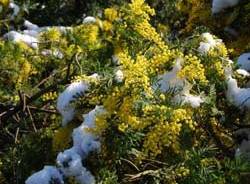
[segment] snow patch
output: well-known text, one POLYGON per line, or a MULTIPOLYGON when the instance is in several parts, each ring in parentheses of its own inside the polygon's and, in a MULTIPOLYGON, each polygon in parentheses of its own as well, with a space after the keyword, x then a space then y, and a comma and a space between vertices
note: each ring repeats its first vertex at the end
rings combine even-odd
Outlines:
POLYGON ((44 166, 44 168, 42 170, 35 173, 28 178, 25 182, 25 184, 52 184, 50 183, 64 184, 63 177, 62 173, 55 167, 53 166, 44 166))
POLYGON ((210 49, 214 48, 223 42, 222 41, 221 39, 214 39, 212 34, 211 34, 207 32, 205 34, 204 32, 201 36, 201 37, 203 41, 201 42, 200 43, 200 47, 199 45, 198 51, 202 54, 206 54, 208 53, 210 49))
POLYGON ((74 101, 77 95, 81 95, 85 93, 89 88, 89 86, 86 82, 80 81, 82 82, 75 82, 69 85, 64 92, 59 95, 57 102, 57 109, 61 114, 63 117, 62 125, 65 126, 68 122, 72 120, 75 114, 75 109, 71 102, 74 101))
POLYGON ((250 73, 243 69, 237 69, 236 72, 237 73, 245 77, 250 76, 250 73))
POLYGON ((158 86, 161 92, 166 92, 173 89, 173 90, 182 89, 184 86, 184 79, 179 78, 177 75, 178 73, 181 69, 181 59, 177 59, 175 64, 174 65, 172 70, 163 74, 163 75, 158 76, 158 81, 156 85, 157 88, 158 86))
POLYGON ((122 71, 121 70, 117 70, 115 73, 115 78, 114 76, 115 81, 119 83, 123 82, 124 78, 124 75, 122 71))
POLYGON ((231 77, 229 77, 227 83, 227 88, 228 88, 226 93, 228 101, 229 100, 234 105, 240 108, 241 109, 246 108, 250 109, 250 88, 239 88, 236 80, 231 77))
POLYGON ((223 9, 231 7, 236 5, 237 3, 238 5, 239 0, 213 0, 212 7, 212 13, 215 14, 221 12, 223 9))
POLYGON ((19 33, 15 31, 11 31, 7 33, 3 36, 4 39, 15 42, 23 42, 27 44, 29 46, 35 49, 38 49, 38 42, 37 38, 36 38, 32 36, 19 33))
POLYGON ((10 18, 12 20, 14 20, 17 15, 18 15, 20 11, 20 7, 12 1, 12 2, 9 3, 9 8, 12 9, 13 9, 13 13, 10 18))
POLYGON ((95 17, 89 16, 88 16, 84 18, 83 21, 84 24, 91 23, 96 23, 96 21, 97 21, 95 17))
POLYGON ((244 69, 245 70, 250 71, 250 53, 244 53, 241 55, 240 56, 237 61, 237 65, 238 64, 240 69, 244 69))

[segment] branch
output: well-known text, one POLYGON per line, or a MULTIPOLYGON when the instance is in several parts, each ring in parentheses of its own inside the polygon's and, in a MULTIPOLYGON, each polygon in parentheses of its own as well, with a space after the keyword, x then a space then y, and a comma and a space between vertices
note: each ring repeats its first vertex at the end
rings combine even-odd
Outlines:
POLYGON ((127 182, 126 180, 130 181, 131 182, 138 180, 142 177, 148 175, 154 175, 158 173, 160 171, 158 170, 145 170, 145 171, 135 174, 126 174, 124 175, 128 178, 126 178, 122 181, 127 182))
POLYGON ((19 103, 17 106, 9 108, 8 110, 0 114, 0 124, 5 121, 6 121, 11 117, 20 111, 24 110, 23 109, 24 105, 26 106, 30 104, 34 101, 40 97, 44 94, 52 90, 56 90, 58 89, 58 85, 65 84, 67 84, 68 80, 62 79, 64 80, 59 81, 58 83, 52 84, 49 86, 38 92, 29 98, 28 97, 25 101, 25 104, 24 104, 21 99, 19 103))

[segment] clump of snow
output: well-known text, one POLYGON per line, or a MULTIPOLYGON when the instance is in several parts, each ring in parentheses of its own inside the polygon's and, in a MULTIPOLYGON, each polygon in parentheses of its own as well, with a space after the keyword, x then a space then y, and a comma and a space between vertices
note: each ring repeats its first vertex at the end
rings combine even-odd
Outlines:
POLYGON ((74 148, 72 148, 58 154, 57 159, 57 163, 66 177, 68 177, 72 176, 81 184, 93 184, 95 183, 95 179, 93 175, 82 165, 82 159, 78 153, 77 154, 74 148))
POLYGON ((55 167, 53 166, 44 166, 44 168, 40 171, 35 173, 28 178, 25 182, 25 184, 49 184, 53 183, 60 184, 64 184, 63 177, 62 173, 55 167))
POLYGON ((240 129, 235 132, 236 141, 238 144, 238 146, 235 153, 235 157, 238 157, 244 155, 250 157, 250 129, 244 128, 242 129, 240 129))
MULTIPOLYGON (((87 90, 88 92, 89 86, 88 82, 84 81, 79 81, 81 82, 75 82, 69 85, 64 92, 59 95, 57 102, 57 109, 63 117, 62 125, 65 126, 68 122, 72 120, 75 114, 75 108, 73 104, 70 102, 72 102, 80 95, 84 95, 87 90)), ((99 78, 98 74, 94 74, 90 76, 90 77, 94 79, 98 79, 99 78)))
POLYGON ((237 69, 236 72, 237 73, 245 77, 250 76, 250 73, 247 71, 243 69, 237 69))
POLYGON ((223 9, 231 7, 236 5, 237 3, 238 5, 239 0, 213 0, 212 7, 212 13, 215 14, 221 12, 223 9))
POLYGON ((173 100, 174 100, 175 103, 180 104, 190 104, 191 106, 191 107, 195 108, 200 107, 201 103, 205 102, 204 101, 201 97, 202 96, 197 96, 187 93, 183 93, 176 95, 173 100))
POLYGON ((80 175, 83 166, 82 165, 82 159, 79 154, 78 154, 74 148, 70 148, 72 149, 65 150, 64 152, 60 152, 57 157, 57 164, 62 168, 62 172, 66 175, 64 176, 75 176, 80 175))
MULTIPOLYGON (((3 36, 4 38, 10 41, 17 42, 21 41, 33 48, 36 49, 38 48, 38 37, 40 33, 48 31, 52 29, 56 29, 62 33, 66 35, 67 31, 72 30, 72 27, 56 26, 51 26, 39 27, 38 25, 34 24, 27 20, 24 21, 24 26, 26 29, 21 32, 13 31, 11 31, 7 33, 3 36)), ((61 54, 58 53, 58 55, 61 59, 61 54)), ((14 5, 11 6, 15 7, 14 5)), ((11 2, 10 4, 12 4, 11 2)))
POLYGON ((82 82, 75 82, 69 85, 64 92, 59 95, 57 102, 57 109, 61 114, 63 117, 62 125, 65 126, 68 122, 72 120, 75 114, 75 109, 71 103, 73 101, 74 101, 76 95, 84 94, 89 88, 89 86, 86 82, 80 81, 82 82))
POLYGON ((250 71, 250 53, 244 53, 241 55, 240 56, 237 61, 237 65, 238 64, 240 69, 244 69, 245 70, 250 71))
POLYGON ((124 79, 124 75, 122 71, 121 70, 117 70, 115 73, 115 81, 119 83, 121 83, 124 79))
POLYGON ((84 160, 88 155, 91 152, 100 150, 100 143, 98 139, 98 136, 93 134, 89 131, 89 128, 94 128, 95 126, 95 122, 96 116, 106 112, 102 106, 96 106, 95 109, 84 115, 83 114, 84 119, 83 123, 79 127, 74 129, 72 134, 73 140, 73 147, 63 152, 59 153, 57 158, 57 162, 60 167, 65 175, 66 176, 74 176, 79 183, 84 184, 91 184, 95 183, 95 180, 93 176, 86 168, 82 166, 82 160, 84 160))
POLYGON ((76 181, 80 184, 95 184, 95 179, 93 175, 88 171, 85 169, 86 170, 82 170, 81 174, 75 177, 76 181))
POLYGON ((39 30, 40 29, 38 25, 34 24, 27 20, 25 20, 24 23, 24 27, 25 27, 29 30, 39 30))
POLYGON ((236 150, 235 155, 235 157, 238 157, 243 155, 250 156, 250 141, 246 140, 243 140, 242 142, 236 150))
POLYGON ((191 107, 195 108, 200 107, 201 103, 205 102, 204 101, 200 95, 198 96, 190 94, 190 91, 192 87, 188 82, 184 87, 182 91, 181 91, 177 94, 174 96, 173 101, 174 103, 184 105, 182 104, 187 104, 191 105, 191 107))
POLYGON ((156 85, 160 90, 162 92, 166 92, 173 89, 175 90, 178 89, 182 89, 184 86, 184 79, 179 78, 177 74, 181 69, 181 59, 177 59, 175 64, 174 65, 172 70, 163 74, 163 75, 158 76, 158 80, 159 80, 156 85))
POLYGON ((2 37, 5 39, 6 39, 10 41, 17 42, 23 42, 25 43, 29 46, 35 49, 39 48, 38 47, 38 42, 37 38, 36 38, 32 36, 27 35, 19 33, 15 31, 11 31, 7 33, 2 37))
POLYGON ((96 23, 96 21, 97 21, 95 17, 89 16, 88 16, 84 18, 83 22, 84 24, 91 23, 96 23))
POLYGON ((23 30, 23 34, 26 35, 27 35, 37 38, 39 34, 39 32, 35 30, 23 30))
POLYGON ((214 48, 223 42, 222 41, 221 39, 214 39, 212 34, 211 34, 207 32, 205 34, 204 32, 201 36, 201 37, 203 41, 199 43, 201 44, 200 45, 198 49, 198 50, 201 54, 205 54, 209 52, 210 49, 214 48))
POLYGON ((20 11, 20 7, 12 1, 9 3, 9 8, 12 9, 13 9, 13 13, 10 18, 12 20, 14 20, 17 15, 18 15, 20 11))
POLYGON ((228 77, 227 86, 227 91, 226 96, 227 94, 227 99, 232 102, 232 104, 242 109, 245 108, 246 108, 250 109, 250 88, 239 88, 236 80, 231 77, 228 77))
POLYGON ((96 106, 94 110, 91 111, 87 114, 83 115, 84 119, 84 121, 80 127, 74 129, 73 132, 72 136, 73 138, 73 146, 77 152, 79 154, 80 154, 83 159, 85 159, 88 155, 91 152, 100 150, 100 144, 99 139, 96 135, 92 134, 89 130, 89 128, 94 128, 95 126, 95 122, 96 116, 101 114, 104 113, 105 113, 105 111, 102 106, 96 106))
POLYGON ((68 33, 66 32, 72 30, 72 27, 58 26, 47 26, 43 27, 40 27, 39 32, 50 31, 48 30, 55 29, 64 34, 68 33))
POLYGON ((112 55, 112 63, 116 65, 119 65, 120 63, 118 56, 114 55, 112 55))
POLYGON ((59 59, 62 59, 64 56, 62 52, 57 49, 52 51, 53 50, 44 49, 46 50, 44 50, 40 53, 44 56, 49 56, 53 55, 55 57, 59 59))
MULTIPOLYGON (((83 123, 79 127, 74 129, 72 134, 73 140, 73 146, 69 149, 59 153, 57 157, 57 164, 59 168, 54 167, 50 166, 45 166, 44 169, 32 175, 26 180, 25 184, 50 184, 52 181, 58 184, 64 184, 63 176, 70 177, 74 177, 78 183, 83 184, 95 184, 95 179, 91 172, 86 169, 82 164, 82 160, 86 158, 90 152, 94 151, 98 151, 100 148, 100 143, 97 135, 92 134, 89 130, 89 128, 95 128, 95 120, 97 116, 101 114, 106 112, 103 106, 96 106, 95 109, 84 115, 83 114, 84 119, 83 123)), ((97 74, 93 76, 98 77, 97 74)))
POLYGON ((91 133, 90 133, 88 129, 89 127, 82 124, 81 126, 75 129, 74 130, 72 135, 73 137, 73 145, 77 151, 77 153, 79 153, 84 160, 88 155, 90 152, 95 151, 100 149, 100 143, 97 137, 91 133))

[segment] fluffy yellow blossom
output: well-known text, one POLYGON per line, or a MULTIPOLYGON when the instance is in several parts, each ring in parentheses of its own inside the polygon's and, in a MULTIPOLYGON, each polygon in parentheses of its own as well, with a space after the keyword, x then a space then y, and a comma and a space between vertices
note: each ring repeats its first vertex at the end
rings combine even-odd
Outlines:
POLYGON ((19 41, 21 42, 17 42, 17 44, 20 48, 21 49, 27 53, 32 53, 35 51, 33 49, 23 42, 19 41))
POLYGON ((178 177, 181 177, 189 175, 190 171, 189 169, 184 167, 185 166, 180 166, 182 167, 177 168, 175 171, 178 177))
POLYGON ((146 20, 142 20, 142 21, 136 24, 135 26, 135 30, 146 39, 147 39, 154 42, 156 44, 162 49, 168 48, 167 47, 163 41, 162 40, 159 34, 157 33, 155 28, 151 26, 149 22, 146 20))
POLYGON ((178 74, 179 77, 181 78, 185 78, 189 81, 192 81, 197 80, 201 82, 202 83, 207 83, 207 79, 206 79, 204 66, 201 63, 200 59, 197 57, 192 55, 188 55, 186 56, 185 57, 184 62, 183 66, 184 65, 181 70, 178 74))
POLYGON ((77 39, 77 41, 80 45, 83 44, 89 46, 98 46, 99 26, 95 24, 85 24, 78 26, 74 28, 74 33, 77 39))
POLYGON ((58 96, 57 92, 53 91, 55 92, 50 92, 46 93, 42 96, 42 100, 45 101, 52 100, 56 100, 58 96))
POLYGON ((129 3, 129 7, 134 15, 137 16, 141 16, 146 19, 149 20, 149 16, 150 14, 152 16, 156 14, 155 13, 154 9, 150 8, 151 7, 144 3, 144 0, 143 0, 132 0, 130 4, 129 3))
POLYGON ((17 88, 21 87, 22 83, 27 81, 30 75, 32 69, 32 65, 25 59, 21 59, 20 63, 21 62, 22 63, 21 66, 21 70, 18 77, 17 84, 17 88))
POLYGON ((67 125, 68 126, 62 127, 60 128, 55 131, 54 134, 52 142, 52 147, 55 153, 56 152, 57 152, 67 148, 70 144, 71 140, 71 136, 72 132, 75 127, 75 125, 71 123, 67 125))
POLYGON ((103 21, 103 30, 106 31, 111 31, 112 29, 112 23, 108 21, 104 20, 106 21, 103 21))
POLYGON ((108 8, 104 10, 104 13, 105 17, 107 20, 112 22, 117 19, 118 15, 118 13, 116 9, 112 8, 108 8))
MULTIPOLYGON (((154 157, 155 156, 162 153, 163 149, 166 147, 170 147, 171 145, 178 144, 178 137, 180 133, 182 125, 180 123, 174 122, 160 122, 162 123, 158 123, 147 135, 143 146, 145 150, 146 153, 154 157)), ((173 150, 177 152, 179 151, 177 150, 173 150)))
POLYGON ((95 122, 96 126, 95 128, 90 130, 92 132, 96 134, 96 135, 100 135, 104 132, 108 125, 107 118, 108 120, 109 114, 107 113, 103 113, 99 115, 95 118, 95 122))
POLYGON ((151 95, 152 93, 151 85, 150 84, 150 80, 147 74, 148 73, 149 65, 150 64, 145 57, 141 55, 137 55, 136 60, 131 59, 128 55, 124 53, 119 53, 118 56, 119 60, 123 66, 123 71, 125 79, 124 87, 128 90, 131 91, 131 89, 133 89, 132 92, 133 95, 140 95, 142 91, 146 92, 147 95, 151 95))
POLYGON ((4 8, 8 6, 10 2, 10 0, 0 0, 0 6, 1 4, 4 8))
POLYGON ((122 132, 125 132, 128 127, 128 124, 122 123, 118 125, 118 130, 122 132))
POLYGON ((208 53, 209 56, 212 57, 219 57, 217 56, 227 58, 228 56, 228 51, 225 45, 222 43, 223 44, 218 44, 217 46, 211 49, 210 50, 208 53))
POLYGON ((51 40, 49 41, 55 42, 59 42, 62 35, 60 31, 56 28, 50 28, 49 30, 43 33, 42 33, 41 37, 46 41, 51 40))

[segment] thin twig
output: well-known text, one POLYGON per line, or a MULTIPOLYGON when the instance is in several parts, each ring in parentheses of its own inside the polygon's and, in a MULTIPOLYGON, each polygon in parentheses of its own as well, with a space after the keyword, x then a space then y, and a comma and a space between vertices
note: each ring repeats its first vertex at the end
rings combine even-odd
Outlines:
POLYGON ((141 171, 140 170, 134 163, 127 159, 123 158, 121 158, 121 160, 126 162, 133 166, 137 171, 141 171))
POLYGON ((131 181, 135 181, 139 179, 144 176, 149 175, 153 175, 159 172, 158 170, 145 170, 145 171, 135 174, 126 174, 124 175, 128 177, 127 180, 131 181))
MULTIPOLYGON (((26 105, 28 105, 32 103, 34 101, 40 97, 44 94, 52 90, 56 90, 57 89, 59 84, 66 84, 68 81, 64 79, 58 82, 59 83, 52 84, 49 86, 38 92, 26 100, 26 105)), ((21 109, 22 111, 23 105, 21 101, 20 101, 18 105, 13 108, 11 108, 8 110, 0 114, 0 124, 5 121, 7 120, 15 114, 19 112, 21 109)))
POLYGON ((39 108, 33 106, 29 106, 29 109, 32 110, 42 112, 54 114, 60 114, 55 110, 51 110, 47 109, 39 108))
POLYGON ((19 129, 19 128, 18 126, 15 136, 15 145, 18 141, 19 129))
POLYGON ((34 120, 30 111, 30 107, 28 106, 27 105, 27 110, 29 114, 32 124, 34 131, 37 132, 36 126, 35 125, 34 120))
MULTIPOLYGON (((42 80, 35 86, 34 87, 34 88, 38 88, 39 87, 51 78, 55 76, 57 74, 66 70, 67 68, 66 67, 64 68, 63 69, 59 71, 53 72, 47 77, 42 80)), ((69 75, 68 72, 67 75, 69 75)))

